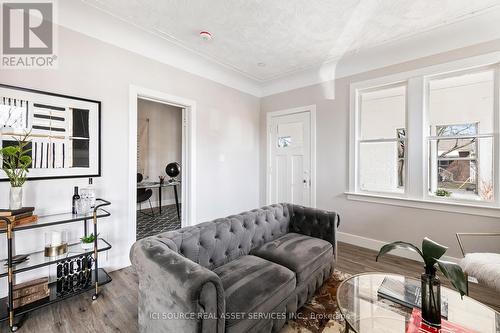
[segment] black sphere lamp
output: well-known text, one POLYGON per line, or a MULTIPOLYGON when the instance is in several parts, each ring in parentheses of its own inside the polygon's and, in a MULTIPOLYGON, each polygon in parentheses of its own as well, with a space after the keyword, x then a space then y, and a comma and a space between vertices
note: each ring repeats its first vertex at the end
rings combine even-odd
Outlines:
POLYGON ((171 177, 169 181, 170 182, 176 181, 175 177, 176 177, 180 174, 180 170, 181 168, 180 164, 176 162, 173 162, 166 165, 165 171, 168 176, 171 177))

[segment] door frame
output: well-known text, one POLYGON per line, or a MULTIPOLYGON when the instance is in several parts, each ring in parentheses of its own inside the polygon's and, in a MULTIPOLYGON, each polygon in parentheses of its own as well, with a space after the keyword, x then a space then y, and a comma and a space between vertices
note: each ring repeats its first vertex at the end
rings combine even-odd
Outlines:
POLYGON ((136 209, 137 189, 136 185, 137 161, 137 104, 138 99, 143 99, 174 106, 182 108, 182 171, 181 200, 181 227, 183 227, 196 224, 196 157, 196 101, 150 89, 133 85, 130 85, 129 90, 129 168, 128 183, 129 193, 128 204, 130 218, 128 227, 129 233, 130 247, 136 240, 136 209))
POLYGON ((316 104, 304 106, 268 112, 266 116, 266 161, 266 204, 271 204, 271 194, 272 174, 271 155, 272 151, 271 146, 271 139, 272 135, 271 128, 272 118, 280 116, 291 115, 299 113, 304 113, 308 112, 310 115, 310 120, 311 164, 311 207, 316 208, 316 130, 316 104))

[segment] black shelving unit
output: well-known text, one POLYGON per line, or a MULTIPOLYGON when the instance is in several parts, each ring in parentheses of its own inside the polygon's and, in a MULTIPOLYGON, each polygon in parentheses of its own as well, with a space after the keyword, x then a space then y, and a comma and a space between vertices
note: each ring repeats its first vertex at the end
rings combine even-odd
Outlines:
POLYGON ((7 237, 7 266, 0 265, 0 278, 8 277, 8 296, 0 300, 0 322, 8 321, 11 332, 17 331, 22 321, 22 317, 30 312, 46 306, 94 289, 92 299, 96 300, 99 295, 99 288, 112 280, 105 270, 98 267, 98 254, 111 249, 111 245, 105 240, 101 238, 94 240, 94 249, 84 250, 79 243, 69 245, 66 255, 54 257, 44 257, 44 250, 29 254, 29 260, 16 265, 12 264, 13 252, 13 242, 15 233, 19 231, 77 222, 84 222, 84 236, 88 236, 88 221, 93 221, 93 234, 98 235, 97 223, 99 218, 107 217, 112 215, 102 207, 112 204, 104 199, 96 199, 96 205, 92 213, 81 215, 68 213, 43 216, 39 218, 37 222, 25 225, 13 226, 10 220, 5 217, 0 217, 0 220, 5 221, 7 227, 0 230, 0 234, 6 233, 7 237), (13 297, 14 275, 20 273, 51 265, 85 255, 92 255, 94 266, 91 272, 92 280, 86 287, 70 293, 61 294, 56 292, 57 281, 49 281, 49 296, 41 300, 13 309, 13 297))

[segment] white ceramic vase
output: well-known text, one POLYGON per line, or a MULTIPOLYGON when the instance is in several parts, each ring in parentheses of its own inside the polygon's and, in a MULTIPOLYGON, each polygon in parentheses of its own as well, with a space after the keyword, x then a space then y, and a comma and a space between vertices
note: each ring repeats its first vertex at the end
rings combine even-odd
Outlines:
POLYGON ((11 185, 10 192, 10 196, 9 209, 13 210, 22 208, 22 204, 23 188, 21 187, 12 187, 11 185))
POLYGON ((87 243, 81 242, 81 247, 86 251, 90 250, 94 248, 94 242, 90 243, 87 243))

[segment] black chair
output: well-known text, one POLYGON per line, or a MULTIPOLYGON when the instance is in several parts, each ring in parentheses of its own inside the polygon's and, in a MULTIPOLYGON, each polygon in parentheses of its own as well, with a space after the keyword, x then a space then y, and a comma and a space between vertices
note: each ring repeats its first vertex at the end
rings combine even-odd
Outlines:
MULTIPOLYGON (((154 217, 154 211, 150 199, 152 195, 153 194, 152 189, 137 189, 137 202, 139 205, 139 210, 141 213, 151 217, 154 217), (142 212, 142 207, 141 203, 145 201, 149 201, 149 203, 151 211, 151 215, 144 212, 142 212)), ((137 183, 139 183, 143 180, 143 176, 141 173, 137 173, 137 183)))

